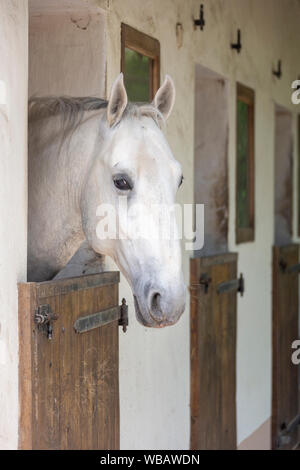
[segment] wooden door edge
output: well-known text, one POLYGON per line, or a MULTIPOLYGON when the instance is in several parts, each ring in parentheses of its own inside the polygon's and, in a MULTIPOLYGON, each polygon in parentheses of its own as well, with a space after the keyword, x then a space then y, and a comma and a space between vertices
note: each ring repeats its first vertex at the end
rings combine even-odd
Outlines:
POLYGON ((208 255, 196 257, 191 257, 190 260, 190 264, 197 263, 197 262, 202 266, 210 266, 218 264, 224 264, 226 263, 238 261, 238 253, 234 252, 227 252, 223 253, 211 255, 208 255))
POLYGON ((32 438, 32 378, 32 360, 31 341, 32 319, 32 312, 34 311, 36 302, 36 292, 35 283, 18 283, 18 310, 19 364, 19 385, 18 389, 19 393, 19 419, 18 442, 18 448, 24 450, 31 450, 33 445, 32 438))
POLYGON ((278 392, 278 374, 277 370, 278 356, 278 350, 277 337, 276 333, 278 329, 278 312, 277 307, 278 301, 277 297, 279 285, 278 272, 278 268, 283 251, 287 253, 294 250, 296 246, 298 249, 298 260, 299 258, 299 244, 292 241, 291 243, 282 245, 273 245, 272 250, 272 349, 271 353, 272 365, 271 369, 272 377, 271 384, 272 382, 271 409, 272 410, 271 417, 271 449, 275 451, 278 447, 278 413, 277 408, 278 392))

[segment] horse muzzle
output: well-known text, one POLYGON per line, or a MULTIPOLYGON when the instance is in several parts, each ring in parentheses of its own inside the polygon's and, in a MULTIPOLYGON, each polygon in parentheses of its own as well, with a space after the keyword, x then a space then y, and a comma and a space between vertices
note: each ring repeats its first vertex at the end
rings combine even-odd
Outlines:
POLYGON ((180 288, 178 292, 168 291, 147 285, 144 289, 144 296, 138 296, 134 295, 135 308, 137 320, 143 325, 148 327, 161 328, 173 325, 178 321, 185 309, 185 288, 183 284, 180 288))

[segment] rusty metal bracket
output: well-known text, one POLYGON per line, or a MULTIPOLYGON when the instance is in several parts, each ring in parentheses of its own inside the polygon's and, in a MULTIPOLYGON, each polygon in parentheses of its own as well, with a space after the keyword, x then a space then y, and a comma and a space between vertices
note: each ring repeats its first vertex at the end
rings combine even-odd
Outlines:
POLYGON ((241 273, 239 278, 223 282, 217 285, 217 291, 220 295, 222 293, 226 293, 231 291, 235 291, 239 292, 242 297, 245 290, 245 284, 243 274, 241 273))
MULTIPOLYGON (((216 286, 218 294, 225 293, 236 290, 242 297, 245 290, 245 283, 244 278, 242 272, 239 278, 227 281, 221 283, 216 286)), ((212 282, 212 278, 208 276, 206 272, 200 276, 199 284, 192 284, 189 288, 190 292, 199 288, 199 286, 204 286, 204 293, 207 294, 209 287, 212 282)), ((200 299, 200 296, 190 295, 196 300, 200 299)))
POLYGON ((128 324, 128 307, 126 304, 126 299, 123 298, 121 306, 112 307, 107 309, 102 310, 89 315, 80 317, 75 321, 74 326, 76 333, 84 333, 97 328, 102 327, 111 323, 118 320, 118 325, 123 327, 123 331, 126 332, 128 324))
POLYGON ((89 315, 80 317, 75 321, 74 326, 76 333, 84 333, 92 330, 106 325, 115 321, 119 319, 119 307, 112 307, 89 315))

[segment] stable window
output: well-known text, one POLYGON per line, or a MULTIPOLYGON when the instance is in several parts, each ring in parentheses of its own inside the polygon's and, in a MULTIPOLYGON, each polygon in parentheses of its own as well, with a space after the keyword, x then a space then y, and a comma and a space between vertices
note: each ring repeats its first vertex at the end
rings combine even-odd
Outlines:
POLYGON ((236 166, 236 242, 241 243, 254 240, 254 147, 254 91, 240 84, 237 84, 237 144, 236 153, 237 157, 236 166))
POLYGON ((151 102, 155 94, 159 87, 160 79, 160 45, 159 41, 145 34, 140 32, 125 24, 122 24, 121 35, 121 70, 124 75, 124 80, 129 100, 135 102, 151 102))

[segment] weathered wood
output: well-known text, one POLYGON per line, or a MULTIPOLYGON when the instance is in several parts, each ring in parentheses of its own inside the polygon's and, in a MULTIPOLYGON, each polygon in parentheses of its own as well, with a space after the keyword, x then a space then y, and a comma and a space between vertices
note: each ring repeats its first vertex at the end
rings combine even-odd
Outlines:
POLYGON ((230 253, 223 255, 194 259, 190 261, 191 299, 191 437, 191 449, 236 449, 236 444, 236 292, 218 294, 217 287, 220 283, 236 278, 237 274, 237 255, 230 253), (199 279, 204 275, 211 279, 206 294, 204 286, 199 285, 199 279))
POLYGON ((24 449, 119 449, 119 394, 118 371, 118 320, 80 335, 74 331, 74 323, 80 317, 114 307, 118 305, 119 273, 104 273, 65 280, 66 279, 41 283, 24 283, 19 285, 20 379, 20 429, 19 448, 24 449), (53 324, 53 339, 49 340, 33 321, 35 309, 42 304, 49 304, 52 310, 58 317, 53 324))
POLYGON ((19 305, 18 309, 19 313, 19 390, 20 403, 19 424, 19 447, 22 449, 32 449, 32 384, 32 353, 31 349, 32 313, 35 309, 36 305, 36 296, 35 285, 32 283, 27 283, 25 284, 19 284, 19 305))
POLYGON ((112 322, 112 321, 119 320, 120 316, 120 307, 116 306, 108 309, 102 310, 93 314, 77 318, 74 324, 74 328, 77 333, 84 333, 93 329, 101 327, 112 322))
POLYGON ((300 205, 300 114, 298 114, 297 119, 297 144, 298 148, 297 155, 297 166, 298 172, 297 170, 298 175, 297 188, 297 202, 298 206, 297 227, 297 233, 299 237, 300 235, 300 209, 299 211, 300 205))
POLYGON ((299 246, 294 244, 284 246, 273 246, 273 253, 273 355, 272 359, 273 363, 272 408, 272 445, 273 449, 281 448, 290 449, 294 448, 298 441, 297 429, 292 427, 292 432, 289 432, 290 442, 285 445, 280 446, 279 437, 282 432, 286 430, 296 418, 299 412, 298 385, 298 375, 297 367, 292 362, 291 357, 293 351, 291 347, 294 340, 298 338, 298 273, 293 271, 289 272, 285 267, 294 266, 299 262, 299 246))

